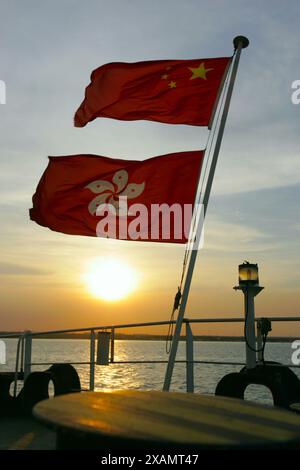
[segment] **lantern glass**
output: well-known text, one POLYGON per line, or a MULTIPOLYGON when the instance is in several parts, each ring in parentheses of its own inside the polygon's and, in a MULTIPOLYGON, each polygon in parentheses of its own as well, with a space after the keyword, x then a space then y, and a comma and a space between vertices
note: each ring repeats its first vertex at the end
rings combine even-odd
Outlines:
POLYGON ((239 284, 242 285, 258 285, 259 283, 258 272, 258 268, 257 264, 253 264, 246 262, 244 263, 239 265, 239 284))

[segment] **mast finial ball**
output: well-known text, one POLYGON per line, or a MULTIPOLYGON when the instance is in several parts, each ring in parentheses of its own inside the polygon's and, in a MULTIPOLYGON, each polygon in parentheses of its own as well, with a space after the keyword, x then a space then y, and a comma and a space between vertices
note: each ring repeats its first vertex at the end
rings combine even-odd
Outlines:
POLYGON ((249 44, 249 41, 247 37, 243 36, 236 36, 233 41, 234 47, 236 50, 238 47, 239 43, 243 44, 242 45, 242 48, 247 48, 249 44))

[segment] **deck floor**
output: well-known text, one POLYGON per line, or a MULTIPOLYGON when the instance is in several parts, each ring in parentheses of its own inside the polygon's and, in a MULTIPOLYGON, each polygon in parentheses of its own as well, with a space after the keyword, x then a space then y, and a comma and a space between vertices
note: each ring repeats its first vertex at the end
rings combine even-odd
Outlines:
POLYGON ((33 418, 17 417, 0 417, 0 450, 55 450, 55 441, 56 437, 55 433, 39 423, 33 418))

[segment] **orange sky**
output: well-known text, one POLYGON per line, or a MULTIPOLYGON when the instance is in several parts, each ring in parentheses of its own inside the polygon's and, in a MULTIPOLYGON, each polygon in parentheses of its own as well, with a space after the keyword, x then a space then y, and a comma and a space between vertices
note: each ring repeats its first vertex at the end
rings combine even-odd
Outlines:
MULTIPOLYGON (((52 233, 47 236, 53 238, 53 246, 57 247, 58 253, 45 251, 35 262, 36 269, 48 268, 42 275, 8 276, 2 282, 0 287, 3 306, 9 311, 9 315, 2 319, 2 329, 28 329, 41 330, 142 322, 168 320, 179 277, 183 247, 131 243, 105 240, 70 237, 52 233), (93 259, 92 252, 97 259, 100 252, 118 259, 133 267, 138 276, 138 284, 135 291, 123 299, 113 302, 105 301, 94 297, 90 294, 82 276, 87 268, 87 259, 93 259), (63 247, 59 247, 58 239, 64 239, 63 247), (80 250, 81 243, 85 248, 80 250)), ((210 250, 203 249, 199 253, 199 257, 194 276, 187 312, 189 318, 234 317, 243 315, 243 298, 241 293, 233 291, 232 287, 237 283, 237 264, 241 261, 233 254, 225 261, 211 255, 210 250)), ((273 266, 263 266, 260 273, 262 284, 267 288, 256 298, 257 316, 271 315, 273 316, 296 315, 298 310, 299 295, 292 290, 274 283, 273 266), (283 313, 283 305, 289 306, 283 313)), ((231 325, 201 325, 192 327, 197 334, 242 334, 241 325, 231 325)), ((273 327, 273 335, 296 335, 300 328, 293 324, 279 324, 273 327)), ((157 333, 165 333, 166 327, 154 328, 150 327, 142 332, 157 333)))

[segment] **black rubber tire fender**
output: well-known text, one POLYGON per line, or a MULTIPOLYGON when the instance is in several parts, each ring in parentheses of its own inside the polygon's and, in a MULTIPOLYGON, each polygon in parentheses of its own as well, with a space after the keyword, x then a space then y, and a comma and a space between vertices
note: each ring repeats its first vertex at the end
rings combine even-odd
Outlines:
POLYGON ((244 399, 244 393, 247 386, 247 382, 244 379, 243 375, 239 373, 229 373, 222 378, 217 385, 215 392, 215 395, 235 398, 244 399))
POLYGON ((32 408, 39 402, 49 398, 49 394, 48 389, 51 376, 48 372, 41 372, 37 371, 29 374, 24 383, 23 389, 21 393, 22 401, 22 407, 26 413, 31 413, 32 408))
POLYGON ((68 364, 61 364, 57 363, 52 365, 47 371, 50 375, 54 385, 55 395, 60 395, 69 393, 80 392, 81 390, 81 385, 80 380, 78 374, 76 370, 72 365, 68 364))

